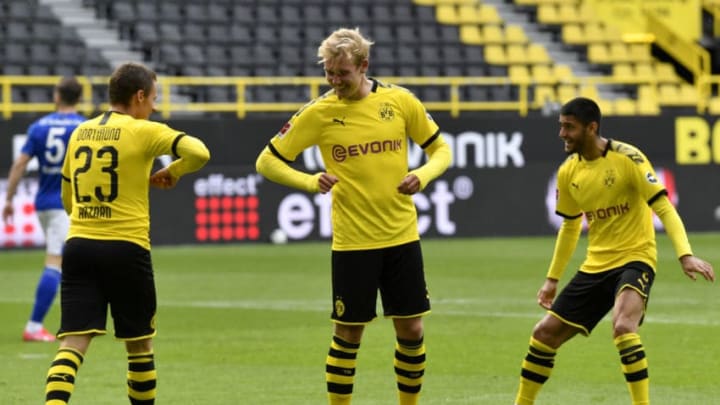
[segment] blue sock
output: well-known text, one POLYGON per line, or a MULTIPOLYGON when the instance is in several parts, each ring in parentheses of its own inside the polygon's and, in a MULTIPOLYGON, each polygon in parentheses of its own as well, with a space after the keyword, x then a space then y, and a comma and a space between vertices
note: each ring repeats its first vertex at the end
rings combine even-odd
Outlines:
POLYGON ((45 267, 37 286, 35 300, 31 318, 32 322, 42 323, 53 302, 61 280, 61 271, 49 267, 45 267))

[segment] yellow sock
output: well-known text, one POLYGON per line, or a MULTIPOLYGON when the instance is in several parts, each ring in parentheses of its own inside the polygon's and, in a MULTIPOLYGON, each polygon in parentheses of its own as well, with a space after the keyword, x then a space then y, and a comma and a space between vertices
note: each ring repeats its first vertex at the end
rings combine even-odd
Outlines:
POLYGON ((531 336, 530 340, 528 353, 522 363, 521 378, 515 402, 516 405, 533 405, 536 398, 545 381, 549 378, 554 364, 554 358, 557 351, 532 337, 531 336))
POLYGON ((425 347, 422 337, 419 341, 410 341, 397 338, 394 363, 397 382, 399 405, 417 405, 418 403, 424 375, 426 358, 425 347))
POLYGON ((46 405, 65 405, 69 402, 70 397, 74 390, 75 379, 79 368, 83 361, 83 355, 79 352, 70 348, 60 348, 57 352, 55 357, 48 371, 46 382, 46 405))
POLYGON ((629 333, 616 337, 614 341, 619 353, 621 360, 621 368, 624 374, 633 405, 649 405, 649 387, 648 364, 643 346, 639 335, 635 333, 629 333))
POLYGON ((333 336, 326 362, 326 376, 328 399, 330 405, 349 405, 351 401, 355 373, 357 354, 360 345, 347 342, 337 336, 333 336))

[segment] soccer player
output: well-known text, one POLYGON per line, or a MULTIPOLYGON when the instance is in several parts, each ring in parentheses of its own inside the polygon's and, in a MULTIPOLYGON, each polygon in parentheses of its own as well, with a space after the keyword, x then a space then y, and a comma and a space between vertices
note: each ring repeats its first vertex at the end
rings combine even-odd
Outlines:
POLYGON ((661 220, 671 241, 683 272, 694 281, 699 275, 709 281, 714 281, 715 276, 711 265, 693 255, 682 221, 645 155, 633 145, 600 136, 601 111, 595 102, 586 98, 576 98, 565 104, 559 113, 560 137, 569 156, 558 170, 556 213, 563 217, 546 280, 537 294, 538 304, 549 311, 536 325, 530 339, 529 350, 523 362, 516 405, 531 405, 553 369, 555 354, 561 345, 579 333, 588 336, 600 320, 612 309, 612 324, 614 341, 633 405, 649 405, 648 363, 638 329, 643 319, 657 264, 656 240, 651 211, 655 212, 661 220), (588 222, 588 242, 587 255, 579 270, 556 298, 557 285, 575 248, 581 232, 583 214, 588 222))
POLYGON ((127 384, 128 395, 131 405, 153 404, 156 394, 156 375, 152 339, 155 334, 156 294, 150 250, 149 231, 149 185, 164 189, 173 187, 182 175, 199 169, 209 160, 209 152, 200 140, 160 123, 149 121, 157 95, 156 73, 140 64, 128 63, 118 67, 111 76, 108 88, 110 107, 108 111, 78 126, 69 140, 68 151, 62 170, 62 197, 64 206, 70 217, 70 228, 63 256, 63 276, 61 286, 61 326, 57 335, 61 343, 47 374, 46 387, 46 405, 66 405, 73 391, 76 375, 93 337, 105 334, 108 305, 114 322, 115 337, 124 342, 128 357, 127 384), (177 158, 169 165, 150 175, 155 157, 169 153, 177 158))
POLYGON ((319 47, 318 54, 331 90, 306 105, 291 118, 260 154, 256 163, 258 172, 273 181, 309 192, 332 193, 332 293, 334 332, 326 362, 327 391, 330 405, 349 404, 352 395, 357 356, 365 324, 375 318, 376 297, 379 289, 385 317, 392 318, 397 339, 394 363, 400 404, 417 404, 425 367, 425 352, 422 316, 430 311, 417 224, 416 211, 412 197, 447 168, 451 160, 450 149, 441 136, 438 127, 419 100, 406 89, 382 83, 366 76, 372 42, 363 37, 358 29, 340 28, 328 36, 319 47), (314 174, 305 173, 288 166, 300 152, 314 145, 319 146, 327 171, 314 174), (408 172, 408 138, 421 145, 429 158, 425 165, 408 172))
POLYGON ((74 128, 86 119, 78 113, 76 107, 81 97, 82 87, 74 77, 68 77, 63 79, 54 87, 53 100, 56 106, 55 112, 44 116, 31 124, 28 130, 28 136, 19 156, 15 159, 9 173, 5 205, 2 212, 3 219, 6 224, 12 223, 14 212, 13 200, 19 183, 29 163, 33 157, 37 158, 39 169, 39 185, 35 200, 35 209, 45 236, 46 250, 44 269, 36 287, 34 303, 30 317, 23 332, 22 339, 29 342, 51 342, 55 340, 54 335, 48 332, 43 325, 44 320, 51 307, 57 292, 61 277, 61 262, 63 245, 68 231, 69 221, 61 202, 61 169, 66 150, 67 141, 74 128))

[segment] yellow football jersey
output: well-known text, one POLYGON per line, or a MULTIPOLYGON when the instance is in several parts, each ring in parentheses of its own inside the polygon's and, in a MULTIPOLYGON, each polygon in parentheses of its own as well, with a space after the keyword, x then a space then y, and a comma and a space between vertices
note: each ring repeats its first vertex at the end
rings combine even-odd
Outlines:
POLYGON ((66 187, 70 185, 72 202, 71 221, 68 237, 81 237, 94 239, 130 241, 149 249, 149 179, 154 159, 160 155, 173 154, 176 143, 184 134, 161 123, 136 119, 128 115, 115 112, 107 112, 78 126, 70 138, 62 173, 66 187))
POLYGON ((588 250, 586 259, 581 267, 582 271, 593 273, 615 268, 631 261, 642 261, 656 269, 657 253, 650 203, 666 192, 663 184, 659 182, 651 164, 643 153, 631 145, 610 139, 603 157, 589 161, 581 158, 580 154, 573 154, 562 164, 558 172, 557 187, 558 194, 556 210, 558 214, 568 218, 574 218, 584 214, 588 224, 588 250))
POLYGON ((340 99, 331 91, 309 103, 294 115, 269 144, 275 154, 291 163, 304 149, 315 145, 319 147, 327 172, 338 177, 339 181, 332 189, 333 250, 373 249, 402 244, 419 239, 416 218, 416 210, 411 196, 399 193, 396 188, 408 173, 408 137, 424 148, 433 143, 444 143, 438 127, 419 100, 409 91, 401 87, 382 84, 376 80, 369 95, 360 100, 340 99))

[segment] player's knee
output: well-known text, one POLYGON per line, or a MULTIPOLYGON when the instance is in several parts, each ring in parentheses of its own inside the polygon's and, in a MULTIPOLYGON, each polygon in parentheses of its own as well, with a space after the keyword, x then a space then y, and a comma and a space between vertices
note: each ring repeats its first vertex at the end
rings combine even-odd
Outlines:
POLYGON ((613 320, 613 334, 615 337, 623 335, 629 333, 635 333, 638 327, 637 322, 629 318, 620 316, 613 320))
POLYGON ((413 318, 409 319, 396 319, 395 322, 396 336, 402 339, 411 340, 416 341, 422 339, 424 334, 424 328, 423 323, 421 318, 413 318))

